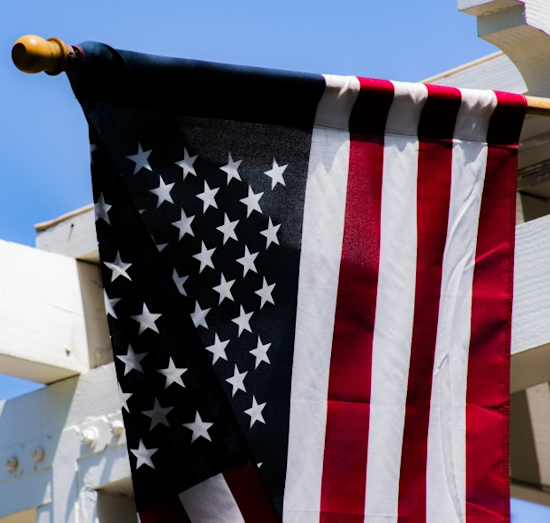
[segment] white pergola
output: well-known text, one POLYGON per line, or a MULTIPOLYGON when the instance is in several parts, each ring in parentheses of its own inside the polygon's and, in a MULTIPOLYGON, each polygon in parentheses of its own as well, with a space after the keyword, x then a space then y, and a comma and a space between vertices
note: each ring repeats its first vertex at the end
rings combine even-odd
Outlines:
MULTIPOLYGON (((36 249, 0 240, 0 366, 2 372, 49 385, 42 389, 0 404, 0 523, 112 523, 136 522, 127 452, 105 314, 92 205, 38 226, 36 249)), ((512 344, 511 461, 511 483, 513 496, 550 506, 550 119, 528 116, 521 138, 512 344)), ((486 88, 550 97, 550 5, 547 0, 458 0, 459 10, 478 17, 478 35, 499 47, 502 51, 427 80, 425 82, 468 88, 486 88)))

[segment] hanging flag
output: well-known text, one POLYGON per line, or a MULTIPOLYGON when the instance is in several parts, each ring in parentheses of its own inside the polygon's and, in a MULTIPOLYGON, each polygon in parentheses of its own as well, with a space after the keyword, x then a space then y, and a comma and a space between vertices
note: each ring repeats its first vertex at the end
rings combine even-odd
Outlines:
POLYGON ((107 311, 122 402, 137 507, 142 523, 170 521, 324 523, 387 522, 509 522, 508 433, 509 364, 517 144, 525 109, 523 96, 348 77, 309 75, 148 56, 85 43, 86 67, 68 74, 90 124, 96 220, 107 311))

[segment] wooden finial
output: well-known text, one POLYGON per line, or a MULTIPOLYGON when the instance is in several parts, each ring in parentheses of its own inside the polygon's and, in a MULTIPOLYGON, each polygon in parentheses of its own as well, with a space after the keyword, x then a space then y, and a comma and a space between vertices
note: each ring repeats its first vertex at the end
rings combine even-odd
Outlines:
POLYGON ((27 35, 18 39, 14 45, 12 51, 12 58, 14 63, 18 69, 26 73, 32 74, 44 71, 51 75, 56 75, 65 70, 68 62, 69 52, 69 48, 63 41, 58 38, 51 38, 47 40, 35 35, 27 35))

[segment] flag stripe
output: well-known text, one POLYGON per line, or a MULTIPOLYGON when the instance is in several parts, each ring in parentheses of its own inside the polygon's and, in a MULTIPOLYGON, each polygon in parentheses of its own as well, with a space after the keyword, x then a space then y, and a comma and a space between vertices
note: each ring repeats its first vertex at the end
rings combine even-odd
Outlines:
POLYGON ((246 523, 276 523, 281 520, 276 515, 276 511, 264 488, 256 465, 250 464, 243 467, 228 470, 223 473, 224 477, 233 496, 246 523))
POLYGON ((351 136, 350 156, 346 203, 346 211, 330 369, 327 421, 321 500, 321 522, 363 521, 370 395, 371 360, 378 273, 380 233, 380 201, 382 181, 383 149, 383 136, 378 133, 374 136, 364 133, 365 128, 375 122, 383 127, 393 96, 393 85, 389 82, 376 82, 360 79, 362 89, 353 110, 351 120, 354 132, 351 136), (382 113, 373 118, 374 111, 382 113))
POLYGON ((354 77, 345 78, 326 76, 327 87, 317 110, 313 132, 304 210, 303 237, 298 288, 295 347, 292 374, 289 432, 289 444, 283 513, 285 523, 315 523, 319 521, 321 483, 326 423, 328 377, 342 239, 349 152, 349 116, 359 90, 359 81, 354 77))
POLYGON ((373 346, 370 423, 368 439, 367 484, 365 507, 365 522, 387 522, 396 521, 399 477, 407 379, 408 375, 414 302, 416 259, 416 209, 418 149, 417 131, 420 114, 426 99, 427 91, 425 86, 403 84, 394 82, 395 96, 388 116, 384 148, 381 217, 380 264, 373 346))
POLYGON ((232 523, 246 523, 223 475, 224 474, 217 474, 181 493, 179 497, 188 516, 191 523, 225 523, 229 521, 232 523))
MULTIPOLYGON (((475 521, 482 516, 486 522, 509 522, 508 438, 509 398, 509 359, 511 328, 511 292, 513 280, 513 242, 515 222, 515 167, 517 159, 517 147, 504 147, 489 143, 485 184, 482 198, 474 274, 472 306, 472 336, 469 355, 466 421, 466 512, 468 521, 475 521), (502 436, 502 445, 487 444, 487 434, 502 436)), ((496 117, 491 121, 491 127, 500 126, 502 117, 507 111, 506 106, 498 106, 495 112, 496 117)), ((490 128, 489 136, 507 137, 498 134, 490 128)))
POLYGON ((488 122, 494 107, 494 95, 490 92, 478 93, 462 89, 462 100, 456 122, 452 152, 452 171, 451 196, 446 243, 443 262, 443 273, 434 365, 428 437, 427 472, 427 522, 440 523, 443 517, 447 523, 465 522, 465 411, 468 352, 470 337, 472 285, 479 214, 487 158, 486 135, 488 122), (474 141, 461 139, 470 136, 474 141), (472 129, 477 129, 473 136, 472 129))
POLYGON ((418 239, 417 244, 416 286, 410 368, 409 372, 399 489, 399 521, 425 523, 426 505, 426 474, 427 444, 433 368, 441 288, 443 258, 445 246, 450 199, 452 152, 452 135, 458 109, 460 105, 460 93, 456 90, 428 87, 430 97, 423 111, 418 131, 429 138, 421 137, 418 167, 417 222, 418 239))

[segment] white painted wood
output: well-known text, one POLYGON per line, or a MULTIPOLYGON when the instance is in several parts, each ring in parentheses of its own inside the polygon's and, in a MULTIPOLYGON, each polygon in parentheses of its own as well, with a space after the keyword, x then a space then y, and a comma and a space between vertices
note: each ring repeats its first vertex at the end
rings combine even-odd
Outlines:
POLYGON ((514 63, 523 76, 530 95, 541 96, 547 96, 550 92, 550 13, 547 0, 459 0, 458 5, 460 10, 478 17, 477 23, 479 36, 500 48, 514 63))
POLYGON ((0 518, 0 523, 36 523, 37 519, 36 512, 35 510, 27 510, 29 511, 24 511, 5 518, 0 518))
POLYGON ((476 16, 480 16, 494 13, 507 8, 512 7, 518 4, 519 0, 458 0, 458 9, 463 12, 476 16))
POLYGON ((115 437, 111 431, 111 423, 121 420, 120 404, 114 372, 114 364, 110 363, 80 376, 64 380, 32 393, 0 404, 0 501, 0 518, 38 507, 36 520, 42 523, 58 522, 73 523, 97 522, 98 506, 98 490, 103 489, 111 496, 125 496, 119 522, 136 521, 129 487, 130 471, 125 436, 115 437), (93 447, 84 444, 82 438, 84 431, 93 428, 97 431, 98 437, 93 447), (36 462, 31 456, 36 447, 44 448, 44 460, 36 462), (10 458, 18 458, 18 466, 10 471, 4 466, 10 458))
POLYGON ((543 505, 550 506, 550 493, 542 490, 542 488, 538 488, 533 485, 524 485, 512 482, 510 490, 512 497, 525 500, 533 503, 537 503, 543 505))
POLYGON ((136 511, 133 497, 122 494, 114 494, 103 489, 98 492, 97 507, 97 517, 101 523, 136 523, 137 519, 135 512, 136 511))
POLYGON ((95 216, 92 204, 50 221, 35 225, 37 233, 35 246, 39 249, 66 255, 78 259, 95 263, 99 263, 99 259, 97 247, 97 239, 95 229, 95 216))
POLYGON ((491 89, 511 92, 522 94, 527 93, 527 87, 520 73, 517 68, 509 58, 501 52, 497 52, 488 56, 429 78, 423 80, 423 83, 457 87, 461 88, 484 89, 491 89))
POLYGON ((89 367, 89 360, 84 317, 77 264, 73 259, 0 240, 0 257, 2 264, 0 275, 0 372, 40 382, 47 383, 86 371, 89 367))
POLYGON ((95 264, 82 261, 77 261, 77 266, 86 330, 89 359, 89 364, 90 368, 95 368, 113 361, 113 357, 105 309, 104 298, 104 291, 99 266, 95 264))
POLYGON ((516 226, 516 242, 514 296, 512 330, 512 391, 521 390, 537 384, 550 381, 550 241, 550 215, 516 226))
POLYGON ((512 355, 550 343, 550 216, 543 217, 518 225, 516 229, 516 242, 514 298, 512 337, 512 355))
POLYGON ((526 394, 530 417, 538 465, 541 484, 546 487, 550 487, 550 388, 548 383, 543 383, 526 389, 526 394))

